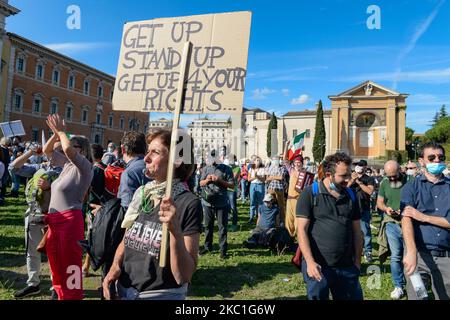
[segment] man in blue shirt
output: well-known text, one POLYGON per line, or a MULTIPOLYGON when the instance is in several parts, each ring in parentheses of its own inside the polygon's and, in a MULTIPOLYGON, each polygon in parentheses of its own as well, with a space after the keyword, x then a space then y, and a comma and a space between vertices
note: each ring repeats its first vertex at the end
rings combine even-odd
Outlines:
MULTIPOLYGON (((419 162, 424 169, 423 174, 406 184, 401 194, 402 228, 406 249, 406 253, 403 260, 406 275, 411 275, 416 269, 419 273, 428 275, 432 283, 432 288, 435 298, 441 300, 449 300, 450 290, 450 179, 444 177, 442 173, 445 169, 445 152, 442 146, 433 142, 428 142, 422 148, 419 155, 419 162)), ((408 299, 418 299, 408 277, 407 286, 408 299)))

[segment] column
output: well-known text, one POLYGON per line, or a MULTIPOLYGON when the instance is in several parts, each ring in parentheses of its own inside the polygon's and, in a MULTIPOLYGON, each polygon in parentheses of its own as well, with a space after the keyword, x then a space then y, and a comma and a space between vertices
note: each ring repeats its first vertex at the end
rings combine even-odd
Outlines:
POLYGON ((349 130, 349 107, 350 106, 346 105, 341 107, 340 112, 340 137, 341 143, 340 150, 347 153, 349 152, 348 146, 349 130))
POLYGON ((396 148, 396 135, 397 131, 396 110, 396 106, 394 105, 392 106, 388 106, 386 112, 386 149, 389 150, 395 150, 396 148))
POLYGON ((402 151, 405 150, 405 146, 406 142, 405 141, 406 136, 405 138, 406 132, 405 134, 406 122, 406 106, 399 106, 398 109, 397 113, 398 125, 398 150, 402 151))
POLYGON ((332 111, 331 128, 330 132, 331 138, 331 153, 335 153, 340 147, 339 144, 340 139, 339 122, 339 107, 337 106, 332 106, 332 111))

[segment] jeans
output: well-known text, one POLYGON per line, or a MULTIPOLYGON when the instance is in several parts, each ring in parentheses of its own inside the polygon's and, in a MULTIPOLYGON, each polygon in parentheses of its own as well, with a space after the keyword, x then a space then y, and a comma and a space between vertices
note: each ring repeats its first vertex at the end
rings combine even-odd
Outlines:
POLYGON ((247 197, 247 187, 248 181, 243 179, 241 179, 241 201, 245 201, 247 197))
POLYGON ((322 279, 320 282, 308 276, 307 271, 307 263, 303 258, 302 263, 302 272, 304 280, 307 286, 307 295, 309 300, 329 300, 329 296, 330 290, 334 301, 335 300, 363 300, 363 292, 359 281, 360 271, 355 265, 349 267, 341 268, 322 266, 321 272, 322 274, 322 279))
POLYGON ((361 219, 360 222, 362 231, 364 235, 364 254, 371 254, 372 252, 372 240, 370 224, 371 220, 371 214, 370 210, 366 211, 362 211, 361 219))
POLYGON ((215 217, 217 216, 219 232, 219 243, 220 249, 222 253, 227 253, 227 233, 228 219, 229 207, 217 208, 205 205, 203 205, 204 214, 205 230, 205 249, 212 251, 213 243, 213 237, 214 225, 215 217))
POLYGON ((10 175, 12 183, 11 192, 18 192, 20 187, 20 176, 17 176, 14 172, 13 170, 9 170, 10 175))
POLYGON ((251 183, 250 186, 250 220, 251 220, 256 217, 257 218, 258 207, 262 205, 263 204, 264 192, 264 184, 258 183, 251 183))
POLYGON ((390 262, 392 279, 394 287, 398 287, 403 288, 405 284, 405 281, 403 269, 403 263, 402 263, 404 247, 401 226, 393 222, 388 222, 386 226, 386 234, 389 246, 391 253, 391 264, 390 262))
POLYGON ((228 197, 230 209, 230 213, 232 213, 232 223, 233 225, 237 225, 238 221, 237 201, 237 191, 229 191, 228 189, 227 194, 228 192, 228 197))

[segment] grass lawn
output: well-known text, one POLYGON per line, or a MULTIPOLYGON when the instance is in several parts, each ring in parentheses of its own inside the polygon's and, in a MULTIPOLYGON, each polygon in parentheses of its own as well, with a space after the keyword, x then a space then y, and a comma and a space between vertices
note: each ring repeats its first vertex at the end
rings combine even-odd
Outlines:
MULTIPOLYGON (((248 205, 239 205, 239 219, 240 231, 228 233, 229 253, 230 258, 224 261, 220 260, 217 241, 217 227, 214 235, 215 245, 213 253, 200 257, 198 268, 193 277, 188 299, 306 299, 306 288, 303 280, 299 272, 291 263, 292 253, 277 255, 263 249, 250 250, 242 247, 242 243, 250 234, 251 226, 246 225, 249 209, 248 205)), ((24 199, 6 198, 7 206, 0 207, 0 300, 14 299, 13 294, 16 290, 24 287, 27 277, 25 255, 23 216, 26 208, 24 199)), ((360 281, 364 291, 364 298, 370 300, 380 300, 389 299, 389 295, 393 288, 391 283, 389 262, 380 268, 377 260, 371 265, 363 264, 360 281)), ((85 299, 98 299, 99 295, 97 289, 100 285, 100 270, 83 280, 85 299)), ((51 283, 48 264, 44 255, 42 269, 41 294, 29 299, 49 299, 51 283)), ((374 258, 377 254, 376 231, 373 230, 374 248, 374 258)), ((379 227, 379 217, 375 213, 372 224, 379 227)), ((205 241, 202 234, 201 244, 205 241)))

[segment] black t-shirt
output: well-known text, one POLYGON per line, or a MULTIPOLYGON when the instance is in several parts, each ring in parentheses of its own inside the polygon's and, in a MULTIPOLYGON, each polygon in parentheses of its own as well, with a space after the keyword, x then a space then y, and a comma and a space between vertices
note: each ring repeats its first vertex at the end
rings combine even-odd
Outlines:
MULTIPOLYGON (((148 213, 141 212, 131 227, 126 231, 124 239, 125 249, 121 275, 119 280, 121 285, 126 288, 133 287, 140 292, 152 290, 175 288, 181 287, 176 282, 171 271, 170 264, 170 248, 167 254, 167 265, 163 269, 159 265, 159 261, 162 233, 162 224, 159 220, 159 204, 148 213)), ((202 214, 202 208, 200 200, 190 192, 185 192, 174 199, 181 227, 182 233, 185 236, 201 232, 202 214)))
MULTIPOLYGON (((206 206, 213 206, 217 208, 222 208, 228 206, 228 193, 227 189, 220 185, 215 183, 210 183, 203 187, 203 193, 202 197, 206 206)), ((230 183, 234 183, 233 173, 230 167, 224 164, 214 164, 216 165, 208 166, 204 167, 201 176, 201 180, 205 180, 208 175, 216 175, 226 182, 230 183)))
POLYGON ((338 199, 331 195, 323 184, 323 182, 319 182, 319 191, 314 202, 312 191, 312 186, 308 186, 301 194, 296 206, 296 216, 306 218, 310 220, 308 233, 312 254, 316 263, 323 266, 338 267, 350 267, 354 262, 353 221, 361 219, 361 216, 357 201, 353 203, 347 192, 341 195, 338 199))
MULTIPOLYGON (((361 187, 355 182, 351 185, 351 188, 355 191, 359 206, 361 210, 366 211, 370 210, 370 195, 363 191, 361 187)), ((364 174, 358 179, 366 186, 370 186, 368 185, 374 186, 375 184, 374 178, 369 176, 365 174, 364 174)))

